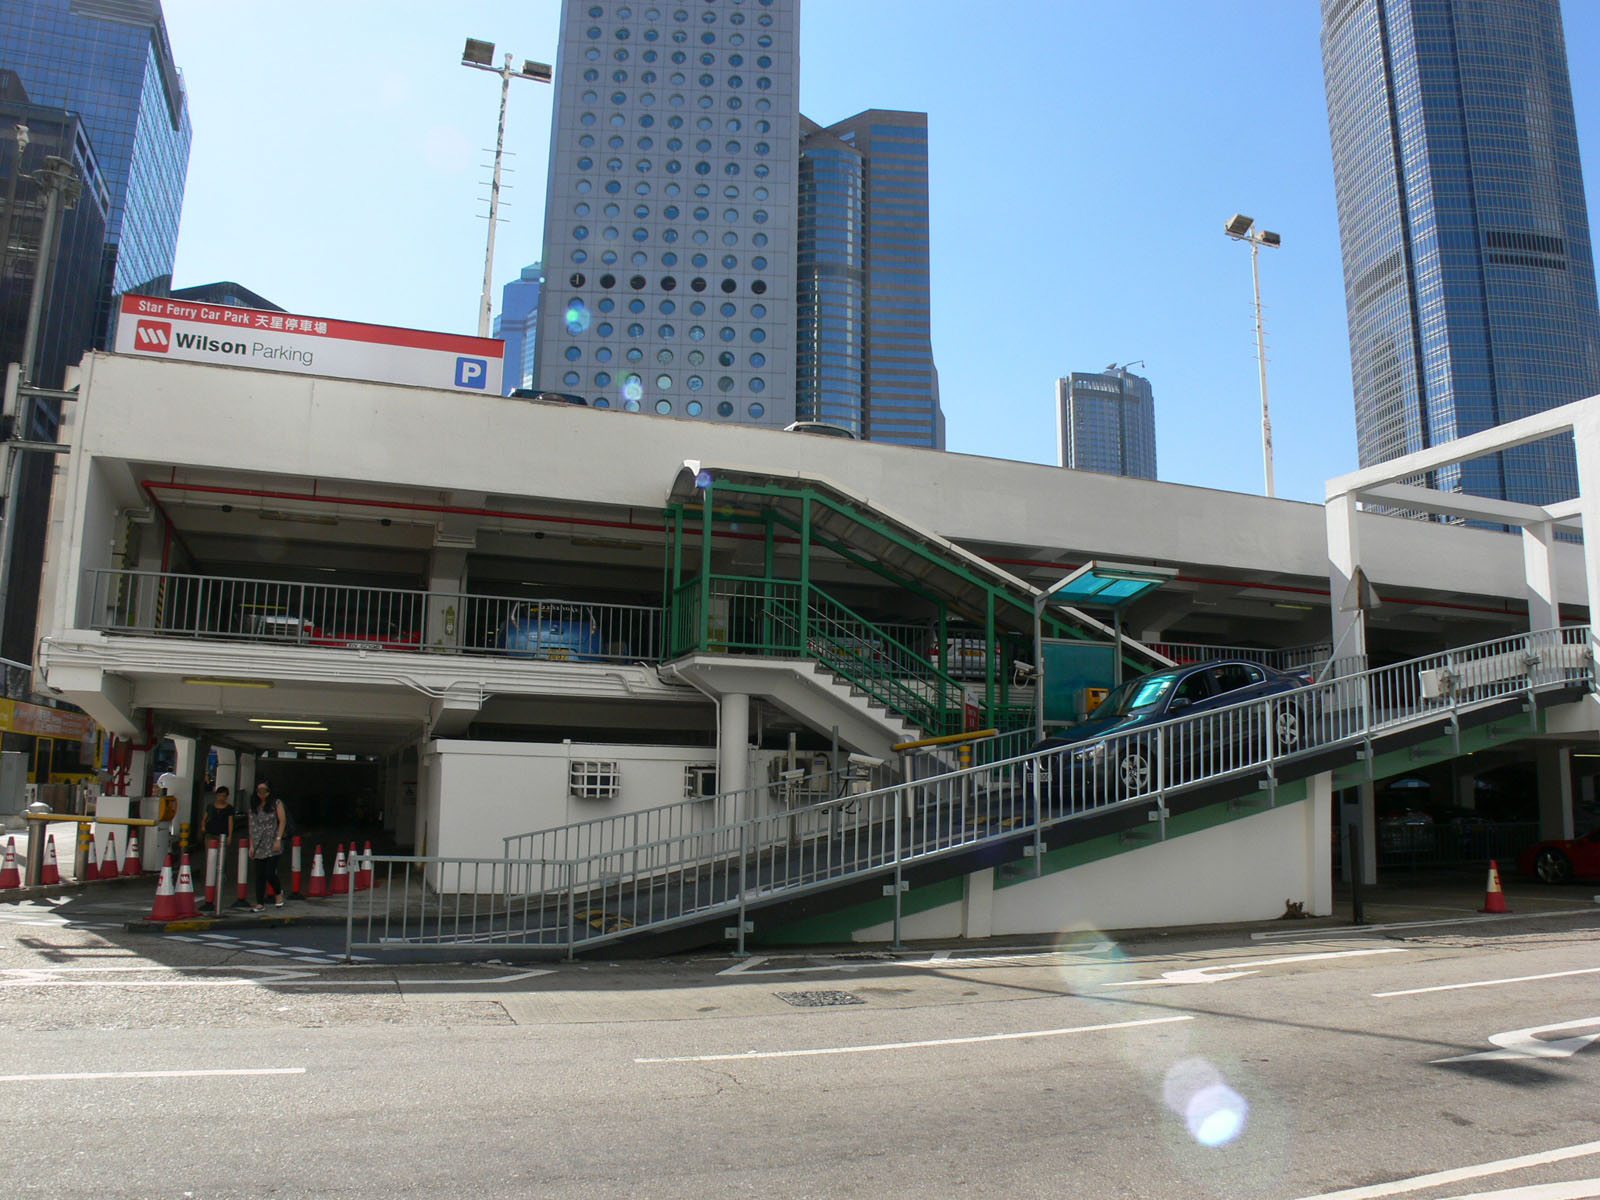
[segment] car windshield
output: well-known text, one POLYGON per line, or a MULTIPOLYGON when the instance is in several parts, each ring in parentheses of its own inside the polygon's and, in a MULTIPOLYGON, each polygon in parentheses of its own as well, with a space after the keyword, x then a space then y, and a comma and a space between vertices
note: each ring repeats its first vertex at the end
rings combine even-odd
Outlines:
POLYGON ((1178 673, 1167 672, 1150 675, 1126 682, 1110 693, 1092 715, 1096 717, 1125 717, 1142 712, 1158 704, 1177 681, 1178 673))

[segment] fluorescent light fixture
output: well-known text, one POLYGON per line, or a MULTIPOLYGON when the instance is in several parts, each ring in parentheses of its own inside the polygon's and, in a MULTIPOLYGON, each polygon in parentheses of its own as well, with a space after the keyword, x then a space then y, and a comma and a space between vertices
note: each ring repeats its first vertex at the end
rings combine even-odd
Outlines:
POLYGON ((227 678, 199 677, 183 677, 182 682, 187 685, 270 689, 274 686, 273 682, 268 680, 233 679, 227 678))
POLYGON ((268 717, 253 717, 248 720, 255 724, 269 724, 279 726, 295 726, 318 727, 322 725, 321 720, 268 717))
POLYGON ((290 743, 291 747, 301 750, 319 750, 332 751, 332 744, 325 743, 290 743))
POLYGON ((328 733, 328 726, 310 726, 298 725, 286 726, 264 725, 257 728, 263 732, 306 734, 311 733, 328 733))
POLYGON ((1274 608, 1299 611, 1315 611, 1315 606, 1310 604, 1279 601, 1275 601, 1271 603, 1274 608))

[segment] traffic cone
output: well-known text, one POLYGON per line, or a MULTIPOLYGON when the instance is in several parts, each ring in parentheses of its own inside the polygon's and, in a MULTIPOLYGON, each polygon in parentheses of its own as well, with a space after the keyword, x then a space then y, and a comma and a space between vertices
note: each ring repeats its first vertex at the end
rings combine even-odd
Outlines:
POLYGON ((291 895, 297 899, 302 898, 302 838, 296 834, 291 840, 291 895))
POLYGON ((180 919, 199 916, 195 895, 189 854, 183 853, 178 871, 175 891, 176 917, 180 919))
POLYGON ((140 856, 140 848, 137 834, 130 830, 127 850, 121 873, 126 877, 134 877, 142 875, 142 864, 140 856))
POLYGON ((174 888, 172 856, 168 854, 158 877, 158 884, 152 910, 146 919, 150 921, 164 922, 178 919, 179 915, 174 888))
POLYGON ((1512 911, 1507 905, 1501 884, 1496 861, 1492 859, 1489 865, 1485 906, 1478 911, 1485 913, 1508 913, 1512 911))
POLYGON ((86 859, 83 874, 80 882, 97 880, 100 875, 94 837, 90 836, 84 844, 86 859))
POLYGON ((354 887, 356 891, 369 890, 373 885, 373 868, 371 843, 366 841, 357 869, 354 875, 354 887))
POLYGON ((22 887, 22 882, 16 859, 14 837, 8 837, 3 865, 0 869, 0 889, 17 888, 22 887))
POLYGON ((46 840, 40 878, 40 884, 57 884, 61 882, 59 867, 53 834, 49 834, 46 840))
POLYGON ((334 867, 330 883, 330 894, 337 895, 349 894, 350 888, 350 879, 343 844, 339 844, 337 849, 334 867))
POLYGON ((315 845, 313 860, 309 884, 306 894, 307 898, 320 898, 325 897, 329 894, 327 881, 324 871, 321 845, 315 845))
POLYGON ((108 844, 105 858, 100 867, 98 878, 103 879, 114 879, 120 876, 116 856, 115 833, 113 829, 108 834, 108 844))

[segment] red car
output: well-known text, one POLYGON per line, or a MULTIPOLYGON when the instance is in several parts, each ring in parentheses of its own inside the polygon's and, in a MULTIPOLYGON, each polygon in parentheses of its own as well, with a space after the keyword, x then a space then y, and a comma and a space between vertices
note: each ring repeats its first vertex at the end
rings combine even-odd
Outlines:
POLYGON ((1533 875, 1545 883, 1556 884, 1569 882, 1578 879, 1600 879, 1600 827, 1574 839, 1544 841, 1519 854, 1517 861, 1518 872, 1524 875, 1533 875))

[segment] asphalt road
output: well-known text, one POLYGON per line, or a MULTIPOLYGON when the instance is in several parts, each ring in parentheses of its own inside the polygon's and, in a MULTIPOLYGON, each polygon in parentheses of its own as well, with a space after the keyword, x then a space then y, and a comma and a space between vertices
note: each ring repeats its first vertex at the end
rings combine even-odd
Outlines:
POLYGON ((83 904, 67 919, 46 905, 0 905, 0 1164, 8 1194, 66 1197, 1117 1197, 1511 1197, 1534 1200, 1600 1196, 1600 942, 1600 907, 1574 901, 1541 914, 1353 931, 1283 927, 1119 941, 1089 930, 1037 945, 814 957, 707 958, 636 964, 341 965, 314 946, 238 932, 186 939, 127 934, 83 904))

